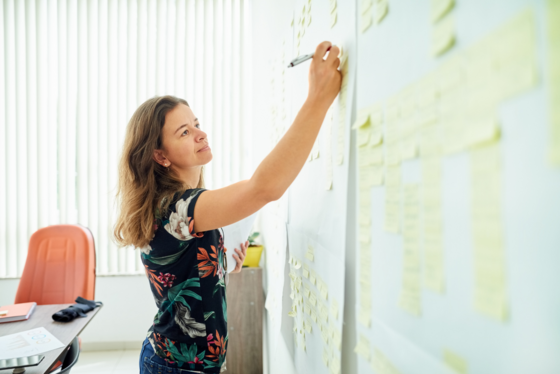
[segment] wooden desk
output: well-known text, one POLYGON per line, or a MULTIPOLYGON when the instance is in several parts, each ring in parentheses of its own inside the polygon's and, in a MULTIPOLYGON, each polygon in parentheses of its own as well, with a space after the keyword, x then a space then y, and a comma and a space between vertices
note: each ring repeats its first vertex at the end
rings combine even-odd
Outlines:
MULTIPOLYGON (((39 366, 30 367, 26 367, 25 374, 40 374, 47 373, 56 362, 63 351, 73 340, 87 325, 90 321, 99 311, 101 307, 96 308, 92 311, 88 312, 85 318, 77 318, 70 322, 57 322, 52 319, 52 315, 58 311, 74 304, 54 304, 52 305, 38 305, 33 313, 28 320, 24 321, 5 323, 0 323, 0 336, 4 336, 40 327, 44 327, 52 334, 63 343, 65 347, 43 353, 45 357, 39 366)), ((11 373, 14 369, 8 369, 4 370, 0 370, 0 374, 6 374, 11 373)))

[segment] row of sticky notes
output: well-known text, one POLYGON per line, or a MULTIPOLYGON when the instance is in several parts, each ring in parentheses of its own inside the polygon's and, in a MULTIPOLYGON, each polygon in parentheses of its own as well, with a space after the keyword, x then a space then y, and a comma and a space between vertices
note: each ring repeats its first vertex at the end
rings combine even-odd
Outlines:
POLYGON ((560 2, 557 0, 547 0, 547 23, 548 45, 548 65, 550 81, 549 103, 550 127, 550 142, 549 159, 553 165, 560 166, 560 107, 558 104, 560 101, 560 2))
MULTIPOLYGON (((311 9, 312 1, 308 0, 303 6, 297 24, 298 30, 296 36, 296 54, 299 55, 300 53, 300 49, 301 41, 306 32, 306 28, 310 26, 312 22, 311 9)), ((294 23, 292 19, 292 25, 294 23)))
POLYGON ((444 288, 443 236, 442 221, 442 159, 437 156, 427 156, 422 158, 421 163, 421 173, 422 181, 421 185, 422 227, 423 233, 422 237, 423 241, 423 283, 425 288, 438 292, 443 292, 444 288))
POLYGON ((326 117, 324 126, 325 152, 324 162, 325 168, 325 189, 330 191, 333 187, 333 180, 332 147, 332 130, 334 119, 333 109, 331 105, 328 111, 326 117))
MULTIPOLYGON (((514 95, 535 87, 537 79, 535 36, 535 24, 533 14, 529 11, 519 15, 491 34, 485 37, 462 53, 454 55, 434 71, 405 88, 384 103, 384 155, 385 165, 399 165, 401 161, 417 157, 422 152, 434 154, 439 151, 448 154, 458 152, 497 139, 500 135, 496 112, 500 102, 514 95)), ((364 144, 366 140, 362 137, 359 144, 364 144)))
POLYGON ((349 80, 349 74, 348 54, 342 46, 338 46, 341 48, 340 63, 340 69, 342 73, 342 80, 340 92, 338 98, 338 113, 337 144, 335 163, 337 165, 342 165, 344 161, 344 156, 346 132, 346 120, 348 96, 349 80))
POLYGON ((330 11, 330 15, 331 19, 330 26, 332 28, 336 25, 337 21, 337 16, 338 12, 337 5, 337 0, 330 0, 330 7, 329 5, 330 11))
POLYGON ((406 311, 414 315, 420 315, 421 311, 421 263, 420 240, 420 224, 419 189, 418 184, 406 184, 404 187, 404 210, 403 229, 404 243, 403 266, 401 292, 399 302, 399 306, 406 311))
POLYGON ((388 0, 362 0, 360 4, 360 30, 362 34, 373 25, 374 21, 377 25, 384 19, 388 12, 388 0))
POLYGON ((502 189, 500 167, 500 148, 498 144, 494 144, 471 151, 471 176, 472 226, 474 261, 474 277, 475 281, 474 296, 474 307, 479 312, 499 320, 505 320, 508 314, 507 287, 505 268, 505 249, 502 224, 501 209, 502 189))
POLYGON ((432 35, 432 55, 439 56, 451 48, 455 42, 455 30, 454 19, 451 15, 447 15, 454 6, 454 0, 431 0, 431 20, 433 24, 432 35))
POLYGON ((342 335, 340 328, 336 327, 335 323, 339 318, 339 305, 332 295, 329 297, 327 284, 316 274, 311 265, 314 261, 315 251, 313 245, 308 245, 304 259, 310 263, 303 262, 291 254, 289 258, 290 270, 289 274, 291 291, 292 309, 287 313, 296 320, 294 327, 294 343, 306 353, 306 335, 319 330, 327 350, 336 350, 337 355, 330 354, 326 365, 333 372, 340 373, 340 360, 335 360, 330 357, 338 357, 341 351, 342 335), (313 323, 317 324, 317 330, 313 330, 313 323), (301 270, 302 276, 297 273, 301 270), (327 304, 330 299, 330 308, 327 304), (301 282, 304 278, 307 282, 301 282), (312 287, 316 286, 317 291, 312 287))
POLYGON ((372 370, 377 374, 398 374, 400 373, 384 354, 380 350, 376 348, 371 349, 369 341, 366 337, 360 334, 358 340, 358 342, 354 350, 358 355, 366 361, 370 363, 372 370))

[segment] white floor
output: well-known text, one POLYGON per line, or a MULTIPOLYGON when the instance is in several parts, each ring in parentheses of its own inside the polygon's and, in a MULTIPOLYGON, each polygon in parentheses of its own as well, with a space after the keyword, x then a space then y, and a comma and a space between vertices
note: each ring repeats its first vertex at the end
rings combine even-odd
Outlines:
POLYGON ((139 374, 139 360, 140 350, 121 350, 119 351, 104 351, 82 352, 81 351, 79 359, 75 366, 71 370, 71 374, 139 374))

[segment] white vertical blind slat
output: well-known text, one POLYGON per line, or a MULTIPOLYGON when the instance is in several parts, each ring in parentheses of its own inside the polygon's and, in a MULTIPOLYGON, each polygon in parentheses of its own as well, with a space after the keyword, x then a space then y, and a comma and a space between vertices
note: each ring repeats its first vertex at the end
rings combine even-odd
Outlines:
POLYGON ((61 0, 58 4, 58 57, 58 76, 59 98, 57 105, 57 115, 58 119, 57 128, 58 139, 57 160, 57 176, 58 206, 60 222, 67 222, 67 195, 66 171, 68 149, 67 145, 67 126, 68 88, 68 40, 67 36, 68 20, 68 5, 66 0, 61 0))
MULTIPOLYGON (((8 221, 7 202, 8 199, 6 186, 8 181, 7 166, 7 148, 8 144, 7 133, 6 98, 5 93, 5 89, 0 89, 0 145, 1 149, 0 160, 0 180, 7 181, 4 183, 0 183, 0 272, 0 277, 6 277, 7 273, 7 264, 5 260, 7 257, 7 225, 8 221)), ((0 29, 0 50, 5 51, 5 42, 4 42, 6 22, 4 18, 4 8, 7 4, 3 3, 0 6, 0 19, 2 22, 0 29)), ((7 87, 5 77, 7 72, 6 69, 5 58, 0 58, 0 87, 4 88, 7 87)))
MULTIPOLYGON (((252 54, 252 48, 250 48, 252 35, 252 25, 251 0, 242 0, 242 9, 243 19, 242 23, 241 54, 243 58, 241 66, 241 72, 243 79, 243 98, 252 98, 252 87, 251 80, 253 55, 252 54)), ((241 165, 242 169, 239 178, 246 179, 250 177, 251 165, 252 159, 253 141, 252 136, 253 132, 251 127, 252 121, 252 100, 242 99, 241 103, 244 113, 240 131, 242 135, 240 156, 242 157, 241 165)))
MULTIPOLYGON (((115 1, 109 1, 108 6, 108 36, 108 62, 108 77, 107 102, 108 107, 107 134, 105 140, 108 145, 108 164, 113 165, 108 174, 109 179, 108 184, 109 188, 117 185, 117 169, 113 166, 118 164, 118 149, 116 131, 117 126, 119 125, 117 117, 117 83, 118 67, 116 63, 118 56, 117 28, 118 20, 118 3, 115 1)), ((118 252, 113 244, 108 250, 108 273, 118 273, 118 252)), ((116 218, 117 211, 116 210, 114 194, 109 194, 109 207, 111 214, 113 223, 116 218)))
MULTIPOLYGON (((202 25, 204 35, 201 47, 203 50, 203 64, 204 68, 201 70, 203 78, 203 83, 204 88, 203 97, 203 117, 206 124, 206 132, 209 139, 213 139, 214 134, 213 127, 213 108, 212 97, 213 87, 212 80, 213 76, 212 72, 214 63, 213 56, 213 1, 204 1, 202 4, 204 8, 204 21, 202 25)), ((209 188, 215 188, 214 184, 215 170, 213 163, 209 163, 206 167, 205 171, 207 176, 208 184, 209 188)))
MULTIPOLYGON (((117 62, 118 66, 117 85, 117 124, 114 128, 117 136, 117 149, 120 150, 124 141, 125 127, 129 117, 126 112, 127 104, 127 76, 126 72, 127 66, 127 34, 128 28, 127 5, 127 0, 119 0, 118 13, 118 21, 117 25, 118 29, 118 53, 117 62)), ((118 273, 126 273, 127 269, 127 248, 122 248, 118 250, 118 273)), ((118 157, 114 159, 118 162, 118 157)))
POLYGON ((5 58, 6 68, 5 72, 6 87, 5 108, 7 129, 6 130, 7 137, 6 146, 6 169, 7 175, 6 180, 7 212, 9 219, 7 223, 8 231, 6 235, 7 240, 6 255, 6 277, 15 277, 18 273, 18 265, 17 267, 18 253, 17 228, 19 211, 17 203, 17 167, 16 162, 17 158, 16 151, 17 150, 16 141, 17 134, 16 129, 16 73, 16 41, 15 18, 15 5, 13 0, 7 0, 4 2, 5 46, 5 58))
POLYGON ((167 31, 166 24, 168 20, 167 17, 167 0, 157 0, 156 36, 157 34, 156 41, 156 95, 164 95, 167 93, 166 88, 166 55, 168 52, 166 48, 166 37, 167 31))
POLYGON ((185 98, 191 107, 194 107, 195 99, 195 65, 197 58, 195 54, 196 40, 196 0, 187 0, 186 7, 186 43, 185 47, 186 55, 186 80, 185 82, 186 94, 185 98))
POLYGON ((214 40, 213 44, 214 48, 214 54, 213 58, 214 62, 212 70, 213 78, 213 93, 212 97, 213 109, 213 132, 212 136, 209 140, 213 150, 214 180, 214 188, 219 188, 224 187, 223 176, 223 162, 225 155, 221 152, 224 134, 222 130, 223 124, 223 98, 224 92, 221 88, 222 80, 223 46, 223 4, 222 0, 214 0, 214 40))
POLYGON ((78 22, 77 26, 78 30, 77 49, 78 56, 77 79, 78 105, 75 120, 70 116, 70 123, 74 122, 76 127, 76 154, 77 158, 76 175, 76 192, 78 215, 78 222, 83 225, 89 227, 91 223, 89 220, 89 213, 88 198, 90 190, 88 181, 89 177, 88 158, 89 143, 88 139, 90 124, 90 112, 89 104, 91 99, 88 90, 90 83, 89 75, 91 74, 90 65, 90 60, 88 54, 88 1, 78 1, 78 22))
POLYGON ((61 104, 66 109, 65 128, 66 134, 64 142, 60 142, 61 146, 66 148, 65 158, 61 158, 62 165, 59 170, 63 177, 63 182, 65 185, 65 194, 59 196, 66 200, 65 205, 65 218, 60 222, 65 223, 75 223, 78 221, 77 202, 77 154, 76 150, 77 146, 77 127, 78 99, 78 24, 78 4, 77 0, 68 0, 68 5, 66 19, 68 27, 66 30, 67 44, 67 60, 68 58, 67 70, 61 73, 67 74, 66 86, 67 84, 67 92, 66 101, 61 104))
POLYGON ((49 194, 50 184, 49 171, 50 165, 49 161, 51 144, 49 144, 50 126, 51 119, 49 115, 49 95, 48 91, 49 83, 49 54, 48 45, 49 41, 48 8, 48 1, 42 1, 37 3, 37 28, 36 32, 37 40, 37 76, 36 80, 37 84, 37 114, 38 120, 36 133, 38 137, 37 148, 37 169, 39 183, 38 188, 38 201, 37 205, 38 213, 38 226, 43 227, 49 225, 49 194))
POLYGON ((36 16, 35 1, 31 0, 27 0, 25 4, 25 20, 26 38, 25 43, 26 55, 26 97, 27 99, 25 104, 26 110, 27 140, 26 138, 28 163, 27 164, 27 204, 28 209, 27 216, 27 237, 37 230, 38 226, 38 196, 40 187, 38 184, 38 160, 37 143, 38 139, 37 134, 37 42, 37 23, 36 16))
POLYGON ((137 84, 137 102, 141 103, 148 99, 147 90, 147 26, 147 10, 148 5, 147 0, 138 0, 138 11, 137 34, 138 35, 137 42, 137 77, 136 76, 137 84))
MULTIPOLYGON (((120 127, 124 129, 128 120, 139 104, 136 98, 137 80, 136 82, 137 68, 137 53, 136 49, 137 43, 137 19, 138 13, 137 2, 133 0, 129 0, 127 4, 127 32, 126 39, 127 49, 126 70, 127 76, 126 85, 127 89, 126 100, 126 107, 125 118, 120 127)), ((140 264, 138 251, 125 248, 126 258, 126 272, 131 273, 135 272, 140 264)))
MULTIPOLYGON (((241 59, 240 50, 241 50, 240 39, 241 34, 240 31, 241 24, 240 19, 240 0, 233 0, 233 20, 232 24, 233 28, 233 50, 232 67, 234 72, 232 83, 232 96, 233 100, 232 105, 232 112, 233 116, 231 125, 232 143, 232 149, 241 149, 239 127, 241 118, 241 102, 240 98, 241 92, 241 86, 243 83, 240 78, 241 59)), ((240 180, 240 175, 239 171, 240 165, 240 158, 238 152, 232 152, 232 165, 231 167, 233 180, 240 180)))
POLYGON ((176 0, 175 9, 176 7, 176 13, 175 21, 176 29, 174 33, 176 37, 174 45, 177 46, 175 53, 174 70, 174 81, 177 82, 175 88, 175 95, 180 98, 186 99, 185 83, 185 48, 184 48, 186 36, 186 21, 185 12, 186 2, 183 0, 176 0))
POLYGON ((57 152, 59 148, 57 130, 59 94, 59 67, 58 11, 57 0, 49 0, 47 21, 48 27, 48 57, 47 90, 47 97, 42 97, 48 105, 48 114, 46 126, 48 137, 48 147, 47 164, 48 168, 46 173, 48 178, 48 224, 56 224, 60 222, 59 211, 58 184, 58 169, 57 152))
POLYGON ((111 230, 109 218, 111 210, 109 204, 109 195, 114 194, 114 190, 109 184, 109 172, 116 163, 110 164, 108 160, 108 53, 108 0, 100 0, 98 12, 98 36, 99 70, 98 109, 99 113, 97 126, 98 132, 98 170, 99 226, 99 232, 96 243, 98 268, 98 273, 103 274, 108 272, 108 248, 110 240, 111 230))
MULTIPOLYGON (((100 238, 100 224, 99 220, 100 212, 99 208, 100 204, 99 199, 98 181, 99 171, 99 159, 98 155, 99 149, 98 133, 99 119, 99 33, 98 25, 99 19, 99 2, 96 0, 88 0, 87 7, 87 27, 88 85, 87 89, 88 99, 87 138, 88 145, 87 150, 87 173, 88 194, 86 197, 88 204, 88 226, 95 238, 100 238)), ((97 258, 97 265, 99 265, 99 258, 97 258)))
POLYGON ((24 265, 29 238, 38 228, 57 223, 80 223, 89 227, 95 238, 99 274, 121 274, 136 273, 144 270, 137 251, 126 248, 118 250, 112 239, 112 229, 117 213, 115 202, 118 162, 128 121, 138 105, 154 95, 172 94, 187 100, 207 133, 214 153, 214 161, 205 168, 207 188, 218 188, 236 181, 243 175, 246 144, 237 132, 245 129, 247 109, 239 107, 246 101, 239 95, 246 95, 248 72, 240 61, 249 50, 246 25, 250 24, 245 8, 251 0, 84 0, 4 0, 0 8, 0 48, 6 57, 0 61, 0 85, 5 88, 0 93, 0 145, 4 150, 4 157, 0 158, 0 177, 6 181, 0 187, 0 278, 20 276, 24 265))
POLYGON ((25 4, 22 0, 15 3, 15 26, 16 48, 16 129, 17 136, 16 138, 17 156, 16 162, 17 168, 17 177, 16 182, 18 187, 17 194, 13 196, 17 202, 17 246, 18 250, 17 257, 18 258, 17 265, 18 273, 22 272, 25 261, 27 250, 27 239, 29 238, 28 225, 28 183, 27 168, 28 170, 27 128, 28 124, 26 103, 27 99, 26 58, 26 39, 25 4))
POLYGON ((175 43, 176 37, 175 33, 176 23, 176 17, 175 0, 165 0, 166 8, 166 15, 165 13, 166 22, 161 25, 161 29, 165 31, 165 51, 163 55, 164 63, 166 88, 165 86, 165 94, 177 95, 175 82, 176 78, 175 71, 175 58, 176 52, 175 43))
POLYGON ((224 155, 223 172, 222 170, 225 185, 232 183, 232 175, 231 171, 232 163, 231 133, 232 113, 232 72, 233 67, 231 63, 232 59, 233 38, 231 16, 232 18, 232 1, 226 0, 224 4, 223 28, 224 30, 224 51, 222 69, 222 77, 223 81, 222 88, 224 92, 223 109, 223 135, 222 150, 224 155))

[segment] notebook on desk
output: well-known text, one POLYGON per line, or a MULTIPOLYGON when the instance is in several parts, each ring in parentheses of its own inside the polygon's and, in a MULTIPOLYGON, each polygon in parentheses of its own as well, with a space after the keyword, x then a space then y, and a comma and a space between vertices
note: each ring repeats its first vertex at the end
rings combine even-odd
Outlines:
POLYGON ((31 302, 27 303, 23 303, 4 306, 0 307, 0 323, 7 322, 12 322, 24 320, 27 320, 33 312, 37 304, 36 302, 31 302))

